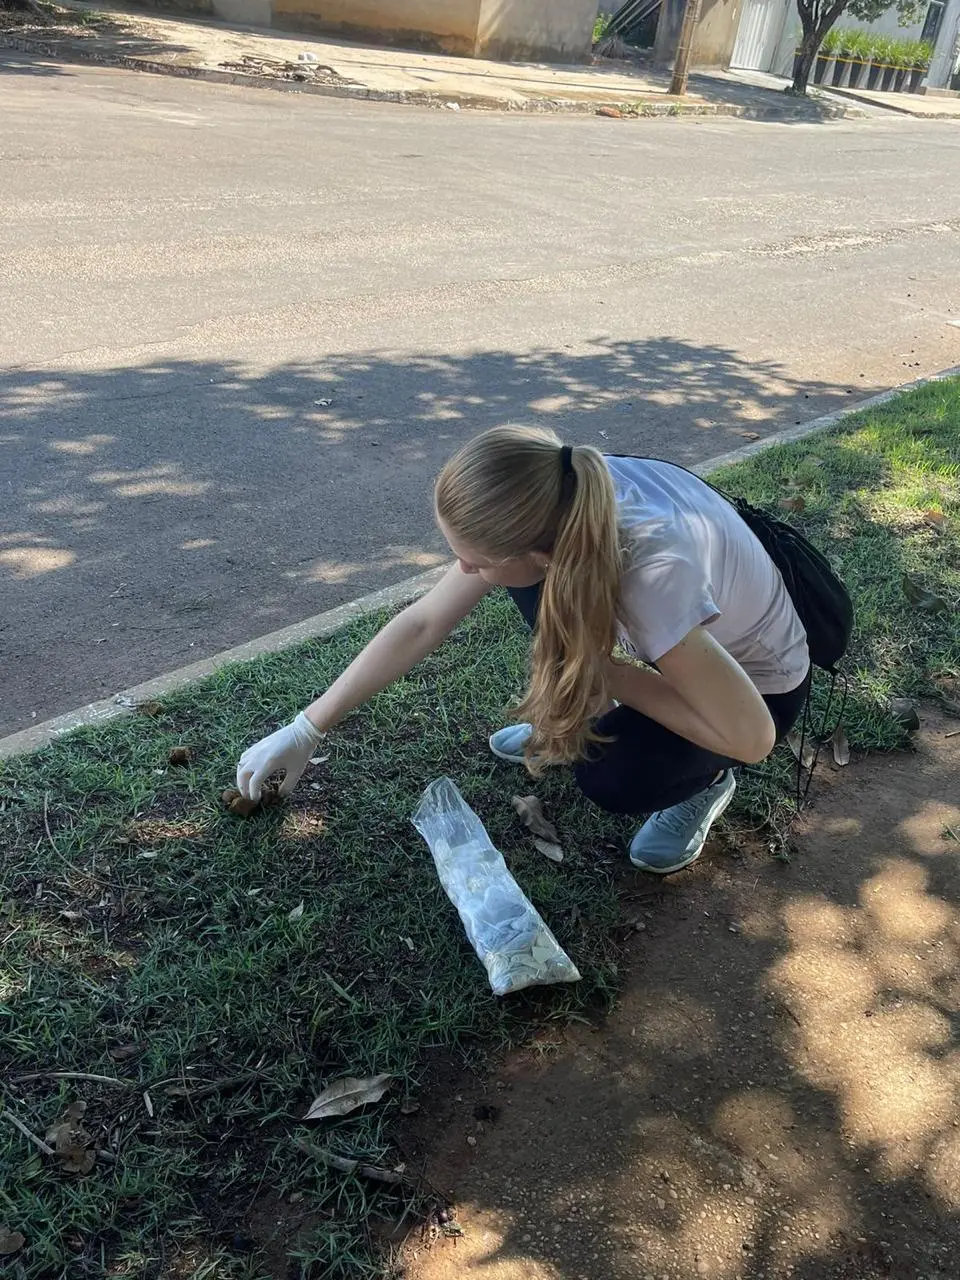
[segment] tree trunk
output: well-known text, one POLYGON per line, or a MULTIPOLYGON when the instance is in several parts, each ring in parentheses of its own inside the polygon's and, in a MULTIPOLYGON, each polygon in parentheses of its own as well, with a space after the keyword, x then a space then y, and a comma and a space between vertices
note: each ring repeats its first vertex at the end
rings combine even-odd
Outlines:
POLYGON ((807 86, 822 38, 816 29, 804 32, 800 47, 800 55, 796 65, 792 89, 797 95, 805 95, 807 91, 807 86))

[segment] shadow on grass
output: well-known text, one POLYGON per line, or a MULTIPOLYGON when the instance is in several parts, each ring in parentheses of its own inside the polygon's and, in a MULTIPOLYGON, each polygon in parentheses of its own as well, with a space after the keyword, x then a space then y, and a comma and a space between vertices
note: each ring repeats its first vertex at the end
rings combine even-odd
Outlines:
POLYGON ((729 349, 663 338, 633 342, 595 341, 586 352, 486 350, 463 356, 401 355, 377 350, 255 371, 237 362, 171 361, 122 370, 10 370, 0 376, 0 446, 9 478, 0 537, 0 576, 10 605, 1 624, 5 648, 18 661, 18 682, 1 714, 5 732, 45 718, 348 600, 439 563, 447 553, 431 523, 430 480, 453 450, 478 430, 507 420, 531 421, 554 427, 568 439, 623 453, 649 453, 689 464, 727 451, 749 437, 845 404, 854 387, 794 381, 775 361, 749 365, 729 349))

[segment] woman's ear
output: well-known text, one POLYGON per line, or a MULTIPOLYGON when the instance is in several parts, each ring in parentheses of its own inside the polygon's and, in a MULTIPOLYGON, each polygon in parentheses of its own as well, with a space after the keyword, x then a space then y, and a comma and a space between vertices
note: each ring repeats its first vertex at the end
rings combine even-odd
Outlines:
POLYGON ((549 553, 538 551, 534 551, 530 553, 530 557, 533 563, 538 569, 545 572, 551 562, 551 557, 549 553))

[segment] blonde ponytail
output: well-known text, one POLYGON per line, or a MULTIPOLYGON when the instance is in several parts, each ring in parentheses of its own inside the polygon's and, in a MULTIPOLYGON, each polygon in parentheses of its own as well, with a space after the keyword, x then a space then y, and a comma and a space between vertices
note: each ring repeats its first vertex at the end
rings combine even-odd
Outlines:
POLYGON ((474 438, 446 464, 435 486, 436 515, 463 541, 496 562, 538 550, 549 555, 532 652, 529 688, 516 714, 535 728, 527 753, 528 765, 534 773, 547 764, 570 762, 582 758, 590 741, 598 741, 590 722, 608 703, 604 665, 614 648, 621 568, 621 554, 613 483, 601 453, 589 446, 575 446, 570 452, 570 473, 566 475, 560 442, 552 432, 532 428, 500 427, 474 438))

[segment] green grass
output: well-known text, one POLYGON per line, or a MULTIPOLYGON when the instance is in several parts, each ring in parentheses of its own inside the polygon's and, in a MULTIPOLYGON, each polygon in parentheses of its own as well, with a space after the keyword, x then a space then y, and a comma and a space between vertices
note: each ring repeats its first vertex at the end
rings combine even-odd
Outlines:
MULTIPOLYGON (((483 739, 521 683, 526 641, 508 604, 493 598, 437 653, 330 737, 328 762, 310 768, 291 803, 246 823, 226 815, 218 801, 239 753, 254 736, 288 719, 337 672, 382 620, 369 618, 326 640, 228 670, 164 700, 158 716, 137 714, 71 735, 39 752, 0 764, 0 837, 5 854, 0 934, 0 1097, 21 1121, 40 1136, 72 1099, 87 1100, 86 1129, 103 1144, 119 1143, 120 1161, 81 1177, 63 1174, 0 1116, 0 1219, 28 1238, 9 1266, 20 1280, 125 1275, 156 1277, 376 1277, 390 1270, 368 1232, 372 1217, 422 1213, 431 1193, 384 1190, 320 1166, 292 1144, 311 1098, 336 1076, 390 1071, 400 1078, 384 1103, 325 1126, 313 1136, 337 1154, 395 1165, 400 1105, 409 1095, 429 1111, 439 1106, 450 1061, 476 1064, 538 1023, 608 1003, 616 991, 616 851, 630 827, 586 808, 562 772, 532 785, 489 758, 483 739), (444 772, 452 775, 483 818, 518 879, 582 970, 581 985, 494 1000, 408 817, 424 784, 444 772), (557 867, 529 848, 508 804, 515 788, 537 790, 560 829, 567 859, 557 867), (116 1085, 17 1076, 59 1070, 97 1073, 129 1082, 116 1085), (180 743, 192 748, 189 767, 167 767, 168 751, 180 743)), ((859 418, 840 432, 769 452, 716 478, 759 502, 802 493, 807 506, 798 521, 836 561, 856 595, 859 616, 846 725, 855 746, 888 749, 904 740, 884 706, 889 694, 934 694, 938 681, 960 672, 960 381, 930 386, 859 418), (919 612, 902 594, 904 571, 950 604, 946 612, 919 612), (941 529, 923 521, 929 509, 945 513, 941 529)), ((776 819, 790 788, 793 758, 783 749, 746 779, 736 822, 776 819)))

